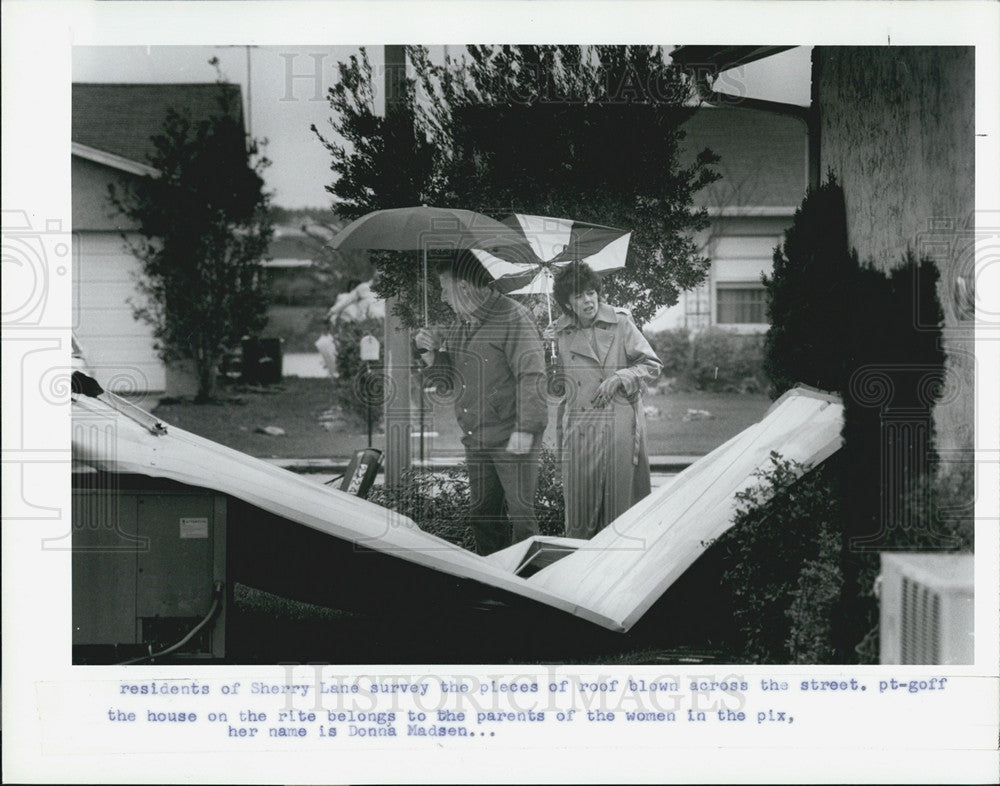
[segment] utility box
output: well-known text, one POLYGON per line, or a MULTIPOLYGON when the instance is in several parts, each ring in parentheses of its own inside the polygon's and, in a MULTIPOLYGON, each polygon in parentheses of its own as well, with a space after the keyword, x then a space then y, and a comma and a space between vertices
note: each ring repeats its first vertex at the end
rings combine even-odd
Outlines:
POLYGON ((230 592, 226 572, 226 496, 215 492, 155 478, 84 471, 73 473, 72 514, 72 610, 74 661, 77 653, 112 646, 115 652, 155 653, 174 645, 211 614, 211 619, 173 657, 224 658, 225 651, 226 614, 230 592))

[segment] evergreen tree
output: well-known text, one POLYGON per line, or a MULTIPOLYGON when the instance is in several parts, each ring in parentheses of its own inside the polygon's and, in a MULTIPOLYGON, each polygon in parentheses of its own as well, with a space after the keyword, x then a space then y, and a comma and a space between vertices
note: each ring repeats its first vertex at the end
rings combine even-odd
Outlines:
POLYGON ((157 174, 140 178, 122 191, 110 186, 110 201, 131 223, 139 237, 127 230, 122 236, 142 266, 137 285, 142 298, 132 303, 135 316, 151 324, 160 357, 165 361, 192 359, 198 382, 197 401, 207 401, 213 396, 216 371, 224 352, 238 343, 245 334, 257 335, 266 323, 267 299, 261 265, 272 234, 268 193, 263 190, 262 170, 270 163, 260 153, 260 143, 245 135, 238 88, 219 82, 217 111, 201 119, 170 109, 161 132, 152 138, 153 150, 148 161, 157 174))
MULTIPOLYGON (((708 224, 706 211, 692 209, 695 192, 719 177, 709 167, 717 158, 705 150, 688 166, 680 166, 679 146, 685 136, 681 125, 691 114, 689 81, 679 68, 666 63, 662 49, 648 46, 469 46, 465 57, 433 63, 424 47, 408 48, 413 77, 406 84, 406 99, 412 111, 387 120, 375 115, 372 69, 365 54, 340 65, 340 81, 330 90, 331 126, 345 143, 320 137, 331 154, 336 182, 328 188, 344 215, 359 215, 374 209, 422 203, 475 210, 499 219, 512 212, 553 216, 632 229, 633 233, 626 268, 606 281, 609 300, 630 307, 641 324, 660 307, 676 303, 679 292, 703 280, 709 260, 698 255, 693 235, 708 224), (411 121, 414 129, 411 140, 400 126, 411 121)), ((419 291, 418 269, 410 258, 382 257, 377 285, 379 294, 413 299, 419 291)))
POLYGON ((776 398, 799 383, 830 391, 842 391, 852 349, 848 340, 857 305, 858 260, 848 247, 844 193, 832 173, 827 181, 817 188, 809 190, 785 235, 784 244, 774 250, 772 274, 763 278, 768 295, 768 319, 770 326, 766 335, 764 369, 771 383, 772 398, 776 398))
MULTIPOLYGON (((849 248, 843 191, 831 174, 826 183, 808 193, 775 256, 773 274, 766 278, 771 326, 766 337, 765 364, 775 398, 799 382, 840 394, 844 403, 843 448, 824 474, 830 508, 840 536, 837 564, 829 566, 842 580, 840 595, 830 621, 830 645, 838 663, 872 659, 878 608, 873 589, 880 550, 968 548, 968 538, 951 523, 937 520, 933 483, 934 447, 933 408, 941 396, 945 378, 941 328, 943 313, 937 297, 937 270, 931 261, 917 261, 912 254, 886 274, 868 264, 860 266, 856 252, 849 248)), ((776 525, 794 530, 811 529, 815 513, 801 518, 792 513, 776 525)))

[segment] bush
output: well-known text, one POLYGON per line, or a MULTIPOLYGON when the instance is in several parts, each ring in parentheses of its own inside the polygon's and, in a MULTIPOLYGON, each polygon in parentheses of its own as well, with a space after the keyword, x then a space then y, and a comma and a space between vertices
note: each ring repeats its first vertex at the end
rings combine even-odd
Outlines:
POLYGON ((855 310, 849 332, 840 338, 848 353, 845 375, 839 389, 844 399, 843 488, 851 490, 843 500, 844 539, 841 566, 846 584, 836 623, 844 661, 854 658, 858 642, 870 637, 878 622, 878 609, 871 585, 878 568, 877 551, 905 549, 951 549, 960 543, 944 522, 936 521, 933 472, 935 453, 933 409, 942 392, 945 375, 941 330, 942 312, 936 295, 937 271, 930 261, 917 262, 912 256, 887 275, 868 267, 860 268, 852 287, 855 310), (922 327, 915 323, 914 314, 919 314, 922 327))
MULTIPOLYGON (((931 262, 909 258, 888 274, 858 263, 857 254, 849 249, 842 191, 832 177, 822 186, 809 192, 774 258, 773 276, 766 280, 771 326, 767 334, 764 365, 775 397, 799 382, 840 393, 844 401, 843 450, 821 470, 788 487, 794 467, 776 458, 760 489, 741 495, 736 524, 724 540, 728 561, 725 578, 733 583, 735 612, 749 660, 805 662, 876 662, 878 606, 873 589, 881 550, 964 550, 972 547, 971 517, 955 516, 956 498, 972 492, 961 473, 942 484, 933 479, 934 452, 933 409, 944 385, 944 360, 940 326, 943 316, 937 297, 937 270, 931 262), (952 508, 951 516, 939 514, 937 492, 952 508), (765 505, 761 489, 776 495, 765 505)), ((706 335, 704 355, 697 354, 691 371, 697 380, 708 373, 706 359, 723 364, 730 347, 706 335)))
POLYGON ((841 580, 838 564, 840 543, 838 499, 831 473, 823 469, 805 475, 805 466, 771 453, 771 468, 757 473, 758 485, 737 495, 737 510, 733 525, 712 547, 725 565, 721 582, 729 593, 732 613, 740 639, 735 646, 747 663, 830 663, 835 649, 832 642, 830 606, 840 600, 841 580))
MULTIPOLYGON (((873 590, 881 566, 877 550, 864 551, 851 546, 853 508, 842 493, 848 456, 842 454, 827 460, 822 466, 796 479, 807 468, 772 453, 772 467, 758 474, 758 486, 737 495, 738 507, 733 526, 711 547, 715 558, 722 566, 722 581, 738 634, 734 649, 747 662, 774 663, 878 663, 878 601, 873 590)), ((896 518, 879 531, 878 550, 971 551, 971 520, 939 506, 938 484, 926 476, 896 499, 896 518)))
POLYGON ((690 332, 684 328, 671 329, 648 334, 647 338, 663 365, 663 376, 678 378, 686 374, 689 370, 691 358, 691 341, 690 332))
POLYGON ((336 282, 333 274, 319 267, 311 266, 289 268, 275 267, 266 268, 267 287, 272 304, 291 306, 303 306, 322 308, 325 312, 333 303, 333 294, 336 282))
MULTIPOLYGON (((390 489, 380 486, 373 488, 369 496, 370 500, 410 518, 423 530, 469 550, 475 551, 473 533, 468 525, 469 489, 468 475, 464 466, 443 470, 412 469, 404 473, 399 486, 390 489)), ((556 452, 543 448, 535 505, 541 535, 560 536, 564 534, 564 505, 560 472, 556 452)))
POLYGON ((462 466, 441 470, 410 469, 403 473, 399 485, 392 488, 381 486, 373 487, 368 499, 409 518, 421 529, 471 551, 475 551, 473 533, 466 523, 469 500, 469 484, 467 471, 462 466))
POLYGON ((842 592, 843 578, 839 565, 839 557, 841 540, 839 530, 829 521, 825 521, 816 529, 816 555, 805 559, 798 574, 796 585, 789 591, 790 603, 785 612, 789 625, 785 648, 790 664, 816 664, 836 662, 836 651, 832 621, 842 592))
POLYGON ((565 508, 560 464, 558 460, 558 452, 543 447, 535 506, 538 520, 540 534, 548 536, 563 536, 565 532, 565 508))
POLYGON ((755 392, 763 388, 763 336, 758 334, 741 334, 734 330, 717 327, 713 327, 694 334, 683 328, 652 333, 647 337, 664 366, 663 373, 665 377, 673 377, 681 388, 725 392, 755 392))
POLYGON ((783 245, 774 250, 772 276, 763 278, 768 296, 768 318, 771 325, 766 336, 765 368, 774 399, 800 382, 824 390, 841 390, 852 350, 846 338, 860 310, 857 300, 858 258, 849 249, 843 191, 832 175, 820 187, 809 190, 786 233, 783 245))
POLYGON ((763 365, 763 336, 758 334, 743 335, 733 330, 713 327, 693 335, 691 361, 687 376, 697 389, 719 392, 735 392, 750 387, 760 390, 763 365))

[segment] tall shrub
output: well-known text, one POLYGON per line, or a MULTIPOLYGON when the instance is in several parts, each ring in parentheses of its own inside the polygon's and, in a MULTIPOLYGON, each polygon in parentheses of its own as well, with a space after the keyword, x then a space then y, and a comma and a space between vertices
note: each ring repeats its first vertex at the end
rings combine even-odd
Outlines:
POLYGON ((140 177, 121 190, 109 185, 110 202, 137 230, 137 234, 123 233, 123 239, 140 264, 137 288, 143 300, 131 303, 135 317, 151 325, 158 352, 162 360, 190 359, 194 364, 198 382, 197 402, 213 397, 216 371, 226 350, 237 345, 244 334, 258 335, 266 323, 268 299, 261 267, 273 231, 269 210, 270 194, 264 190, 262 171, 270 162, 260 153, 260 143, 245 134, 238 87, 219 82, 216 111, 199 118, 170 109, 160 132, 151 138, 153 150, 148 159, 156 174, 140 177))
MULTIPOLYGON (((944 385, 944 356, 941 339, 942 312, 936 293, 937 272, 932 263, 910 257, 888 273, 858 263, 856 253, 848 249, 843 194, 832 176, 823 186, 809 192, 775 258, 774 274, 766 280, 772 325, 766 339, 765 366, 775 395, 801 382, 841 394, 844 404, 843 447, 836 461, 822 470, 826 510, 795 504, 795 496, 777 492, 774 503, 755 509, 753 496, 745 496, 730 550, 732 579, 743 604, 749 659, 769 659, 787 643, 786 656, 793 660, 828 659, 843 662, 874 661, 878 609, 873 590, 879 550, 968 548, 972 535, 937 515, 933 477, 935 453, 932 412, 944 385), (786 540, 807 533, 816 547, 808 553, 786 540), (754 617, 769 620, 768 626, 755 634, 754 617)), ((785 471, 777 461, 774 473, 761 481, 776 492, 785 471)))
POLYGON ((944 387, 944 355, 941 330, 943 313, 936 294, 937 270, 931 261, 919 262, 910 254, 904 264, 886 275, 867 267, 859 271, 849 344, 852 359, 842 391, 845 403, 843 484, 851 493, 844 498, 844 522, 841 567, 844 577, 844 594, 836 627, 844 659, 850 658, 855 644, 871 632, 877 623, 877 603, 872 590, 878 550, 952 549, 963 545, 963 538, 937 516, 933 472, 935 464, 933 409, 944 387))
POLYGON ((842 190, 831 173, 826 183, 809 191, 785 235, 784 244, 774 251, 772 276, 763 278, 768 295, 768 315, 771 326, 766 334, 764 368, 772 387, 772 397, 776 398, 799 382, 829 391, 842 389, 849 349, 847 340, 857 303, 854 299, 858 267, 857 256, 848 249, 846 215, 842 190))

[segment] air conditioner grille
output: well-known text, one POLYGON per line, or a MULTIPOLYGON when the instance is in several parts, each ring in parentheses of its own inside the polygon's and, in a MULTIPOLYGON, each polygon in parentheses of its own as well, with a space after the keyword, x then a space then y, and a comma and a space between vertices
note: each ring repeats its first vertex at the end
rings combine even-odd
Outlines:
POLYGON ((902 590, 901 663, 908 664, 928 664, 939 663, 940 619, 940 596, 923 585, 904 576, 902 580, 902 590))

